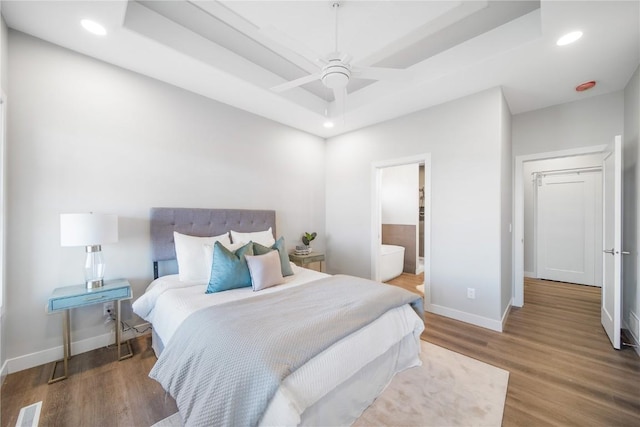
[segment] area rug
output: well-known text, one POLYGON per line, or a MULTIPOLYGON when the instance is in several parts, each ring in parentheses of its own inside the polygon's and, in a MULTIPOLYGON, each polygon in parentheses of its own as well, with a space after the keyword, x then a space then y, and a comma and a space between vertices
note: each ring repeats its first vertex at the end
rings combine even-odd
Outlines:
MULTIPOLYGON (((353 425, 358 427, 371 426, 501 426, 509 375, 506 371, 421 340, 423 366, 409 369, 396 375, 388 387, 361 416, 353 425)), ((151 427, 181 427, 181 417, 177 413, 156 423, 151 427)))

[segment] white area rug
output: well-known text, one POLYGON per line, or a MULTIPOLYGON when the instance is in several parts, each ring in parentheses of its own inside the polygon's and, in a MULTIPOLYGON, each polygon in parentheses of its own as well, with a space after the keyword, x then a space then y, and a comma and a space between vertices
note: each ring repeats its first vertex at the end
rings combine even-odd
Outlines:
MULTIPOLYGON (((509 372, 421 340, 423 365, 398 373, 383 393, 362 415, 353 426, 501 426, 506 396, 509 372)), ((181 427, 181 420, 178 413, 156 423, 153 427, 181 427)))

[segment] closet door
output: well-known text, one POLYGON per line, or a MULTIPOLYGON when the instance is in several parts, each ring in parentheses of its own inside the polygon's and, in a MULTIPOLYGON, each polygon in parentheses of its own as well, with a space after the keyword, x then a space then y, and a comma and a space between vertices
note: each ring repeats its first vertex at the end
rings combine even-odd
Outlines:
POLYGON ((601 172, 585 172, 587 173, 551 174, 538 178, 537 197, 537 276, 542 279, 552 280, 589 285, 600 285, 601 281, 597 274, 601 271, 600 252, 596 250, 596 245, 601 244, 601 235, 596 227, 601 227, 601 190, 601 172))

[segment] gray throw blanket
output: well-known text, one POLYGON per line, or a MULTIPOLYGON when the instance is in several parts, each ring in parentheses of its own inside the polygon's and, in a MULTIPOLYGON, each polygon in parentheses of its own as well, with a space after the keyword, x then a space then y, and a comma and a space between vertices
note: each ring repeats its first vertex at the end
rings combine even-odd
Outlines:
POLYGON ((283 379, 318 354, 336 342, 373 321, 389 310, 409 303, 423 319, 422 297, 400 288, 350 276, 333 276, 283 291, 231 302, 200 310, 189 316, 171 338, 149 375, 156 380, 175 398, 185 426, 253 426, 257 424, 283 379))

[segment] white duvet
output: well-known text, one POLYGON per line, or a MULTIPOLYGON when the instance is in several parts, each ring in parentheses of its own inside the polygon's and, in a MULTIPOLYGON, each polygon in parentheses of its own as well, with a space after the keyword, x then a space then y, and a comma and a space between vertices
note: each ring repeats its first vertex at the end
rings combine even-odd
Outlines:
MULTIPOLYGON (((261 421, 262 425, 299 425, 305 411, 355 375, 365 366, 376 360, 409 335, 413 335, 419 351, 419 337, 425 325, 408 304, 388 312, 367 326, 338 342, 312 359, 284 380, 268 407, 261 421)), ((134 312, 152 324, 156 333, 166 345, 183 321, 195 311, 227 302, 273 292, 284 292, 294 286, 300 286, 326 276, 326 274, 302 268, 293 265, 294 275, 286 278, 284 284, 253 293, 251 287, 205 295, 207 284, 202 282, 180 282, 178 275, 163 276, 150 284, 145 293, 132 304, 134 312)), ((361 391, 364 401, 370 401, 365 396, 383 388, 386 384, 365 384, 366 390, 361 391)), ((420 364, 419 352, 403 356, 410 359, 408 366, 401 366, 399 370, 420 364)), ((348 425, 355 420, 354 416, 346 417, 339 422, 348 425)), ((389 363, 387 369, 395 369, 395 363, 389 363)), ((385 376, 390 379, 396 371, 385 376)))

